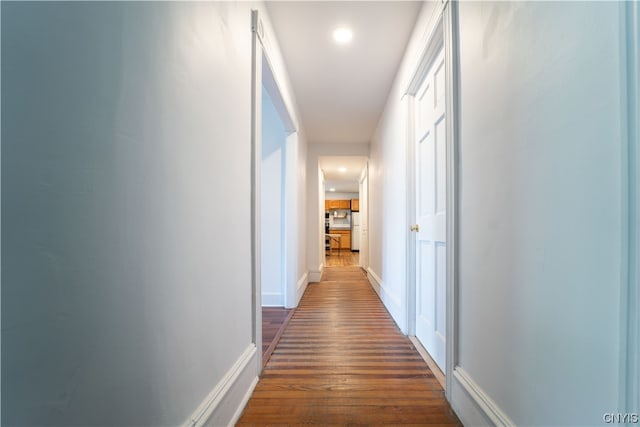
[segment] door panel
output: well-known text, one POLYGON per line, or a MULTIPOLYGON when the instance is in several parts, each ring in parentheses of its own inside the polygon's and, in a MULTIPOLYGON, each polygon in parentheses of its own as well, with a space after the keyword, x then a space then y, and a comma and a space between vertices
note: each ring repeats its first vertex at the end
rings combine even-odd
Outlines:
POLYGON ((420 304, 417 311, 422 321, 429 325, 429 329, 433 329, 435 322, 435 308, 433 299, 430 297, 435 293, 434 282, 428 279, 433 273, 435 268, 433 251, 434 247, 428 242, 422 241, 418 243, 419 261, 422 267, 422 273, 419 277, 419 287, 421 291, 418 300, 420 304))
POLYGON ((436 186, 436 202, 435 211, 437 215, 446 213, 446 130, 444 116, 443 119, 438 122, 435 127, 436 144, 435 151, 436 160, 435 163, 436 172, 435 176, 436 186))
POLYGON ((435 245, 436 255, 435 254, 436 263, 436 270, 435 274, 436 280, 436 326, 435 324, 436 333, 440 335, 443 341, 445 336, 446 318, 446 245, 439 243, 435 245))
POLYGON ((445 371, 446 314, 446 133, 445 107, 444 56, 441 50, 426 75, 416 96, 415 120, 416 128, 416 217, 419 230, 416 234, 416 336, 441 369, 445 371))

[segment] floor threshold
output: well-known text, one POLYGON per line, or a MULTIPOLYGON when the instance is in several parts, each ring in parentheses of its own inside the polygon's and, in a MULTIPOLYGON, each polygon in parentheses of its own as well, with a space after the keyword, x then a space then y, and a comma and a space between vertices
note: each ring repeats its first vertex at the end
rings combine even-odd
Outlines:
POLYGON ((445 375, 417 338, 418 337, 412 336, 408 336, 417 351, 427 364, 442 387, 444 389, 446 389, 446 384, 445 375))

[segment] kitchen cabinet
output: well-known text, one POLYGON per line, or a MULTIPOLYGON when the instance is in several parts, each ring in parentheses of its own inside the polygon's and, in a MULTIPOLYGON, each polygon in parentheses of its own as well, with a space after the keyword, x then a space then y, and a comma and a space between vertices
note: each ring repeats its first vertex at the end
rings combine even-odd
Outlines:
POLYGON ((359 211, 359 199, 352 199, 351 202, 351 210, 357 212, 359 211))
POLYGON ((325 210, 338 209, 343 209, 347 210, 351 209, 351 201, 349 200, 325 200, 325 210))
POLYGON ((331 240, 331 249, 351 250, 351 230, 341 230, 331 229, 330 234, 341 234, 340 243, 340 247, 338 247, 338 242, 334 240, 331 240))
POLYGON ((340 209, 340 200, 329 200, 329 209, 340 209))

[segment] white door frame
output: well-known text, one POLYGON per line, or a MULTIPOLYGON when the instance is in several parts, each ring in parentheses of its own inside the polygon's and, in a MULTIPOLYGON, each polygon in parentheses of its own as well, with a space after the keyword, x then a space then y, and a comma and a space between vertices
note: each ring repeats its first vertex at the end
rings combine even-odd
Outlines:
MULTIPOLYGON (((409 119, 407 137, 407 194, 415 195, 416 185, 414 130, 415 120, 414 97, 431 64, 442 47, 445 55, 445 71, 447 132, 446 139, 447 172, 446 253, 447 258, 446 277, 446 360, 445 364, 446 386, 446 397, 450 400, 451 387, 454 369, 457 364, 457 302, 458 274, 457 270, 458 196, 457 180, 458 174, 458 131, 458 106, 457 4, 448 0, 443 2, 441 10, 431 28, 423 48, 422 54, 414 70, 405 95, 407 110, 409 119)), ((407 315, 408 335, 415 335, 416 327, 416 253, 415 234, 409 230, 411 225, 416 223, 416 204, 414 195, 407 197, 407 266, 407 315)))
MULTIPOLYGON (((284 100, 270 61, 270 49, 268 43, 265 43, 264 26, 259 17, 257 10, 253 10, 251 26, 252 36, 251 93, 251 217, 252 228, 251 232, 252 278, 252 338, 257 350, 258 373, 262 371, 262 306, 261 302, 262 292, 260 279, 261 275, 261 173, 262 151, 262 89, 263 85, 270 97, 284 125, 288 143, 297 131, 290 112, 284 100)), ((287 271, 289 251, 298 252, 294 249, 285 245, 289 238, 285 230, 283 240, 286 249, 282 261, 283 278, 286 284, 283 290, 286 302, 287 296, 291 294, 290 286, 295 289, 296 283, 289 283, 287 271)))

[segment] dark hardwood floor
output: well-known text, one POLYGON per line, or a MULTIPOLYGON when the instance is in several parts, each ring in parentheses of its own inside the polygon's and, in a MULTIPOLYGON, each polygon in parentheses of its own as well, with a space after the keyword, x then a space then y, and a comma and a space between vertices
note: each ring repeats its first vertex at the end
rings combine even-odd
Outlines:
POLYGON ((286 309, 282 307, 262 307, 262 339, 263 367, 267 363, 277 344, 285 328, 293 313, 294 309, 286 309))
POLYGON ((407 337, 401 333, 368 283, 360 267, 330 267, 326 269, 321 282, 310 284, 266 366, 262 376, 237 425, 241 426, 306 425, 461 425, 445 398, 443 389, 407 337))

